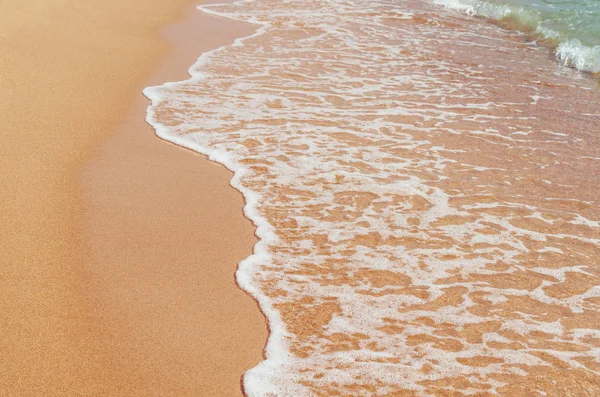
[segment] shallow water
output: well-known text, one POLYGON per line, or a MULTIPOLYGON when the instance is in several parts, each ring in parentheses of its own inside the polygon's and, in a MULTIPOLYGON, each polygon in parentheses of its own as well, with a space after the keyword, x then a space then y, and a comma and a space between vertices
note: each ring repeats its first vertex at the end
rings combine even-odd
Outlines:
POLYGON ((152 102, 147 119, 164 139, 206 154, 235 172, 232 184, 245 195, 245 213, 257 226, 260 239, 253 255, 240 264, 237 282, 258 300, 269 321, 271 332, 264 362, 244 375, 244 388, 248 396, 587 396, 600 395, 600 133, 600 93, 594 81, 553 61, 546 50, 525 41, 521 35, 421 1, 259 0, 235 5, 201 7, 204 11, 259 24, 258 34, 203 56, 191 70, 191 80, 145 89, 152 102))
POLYGON ((547 40, 554 50, 556 58, 564 65, 571 66, 583 71, 600 73, 600 0, 433 0, 434 3, 464 12, 470 15, 478 15, 502 22, 530 34, 534 34, 537 39, 547 40))

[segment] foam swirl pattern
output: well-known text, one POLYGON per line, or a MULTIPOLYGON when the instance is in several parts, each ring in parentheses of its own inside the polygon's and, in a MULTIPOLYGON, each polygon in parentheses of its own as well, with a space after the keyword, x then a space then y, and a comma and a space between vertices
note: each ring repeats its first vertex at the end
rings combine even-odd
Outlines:
POLYGON ((590 79, 552 62, 547 52, 494 25, 417 1, 305 0, 260 0, 202 7, 203 11, 258 24, 257 34, 202 56, 190 71, 190 80, 145 89, 152 102, 147 119, 163 138, 207 155, 234 171, 232 183, 246 198, 245 214, 257 225, 260 240, 253 255, 240 264, 237 274, 239 284, 257 299, 268 319, 271 332, 264 361, 245 375, 244 386, 247 396, 600 396, 600 93, 590 79))

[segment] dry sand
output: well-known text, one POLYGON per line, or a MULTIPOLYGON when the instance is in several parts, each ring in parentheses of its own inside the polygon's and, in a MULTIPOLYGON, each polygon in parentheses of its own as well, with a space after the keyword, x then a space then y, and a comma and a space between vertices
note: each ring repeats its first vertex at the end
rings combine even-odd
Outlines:
POLYGON ((179 20, 190 1, 156 1, 138 2, 118 0, 90 3, 61 0, 27 3, 10 0, 0 6, 0 71, 2 143, 0 147, 0 283, 0 395, 100 395, 221 396, 240 395, 239 378, 243 371, 259 362, 267 330, 256 304, 238 289, 233 278, 236 263, 250 252, 254 239, 251 224, 241 214, 242 197, 228 186, 229 172, 197 155, 158 140, 143 120, 146 102, 139 92, 146 85, 185 77, 185 70, 202 50, 222 45, 251 31, 250 27, 213 19, 190 10, 186 22, 169 29, 168 34, 178 45, 151 80, 147 80, 170 50, 159 28, 179 20), (198 40, 189 40, 190 31, 196 29, 198 40))

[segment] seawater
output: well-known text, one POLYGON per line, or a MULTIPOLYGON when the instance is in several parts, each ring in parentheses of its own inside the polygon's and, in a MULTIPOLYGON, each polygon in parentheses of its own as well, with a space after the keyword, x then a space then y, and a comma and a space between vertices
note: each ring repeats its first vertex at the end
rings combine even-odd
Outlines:
POLYGON ((527 33, 534 33, 538 38, 546 39, 553 48, 557 59, 563 64, 574 67, 580 70, 595 73, 600 72, 600 0, 434 0, 435 3, 473 15, 478 15, 507 23, 527 33))
POLYGON ((270 333, 264 361, 243 376, 247 396, 595 396, 600 394, 600 94, 593 79, 553 61, 546 50, 497 25, 423 1, 374 0, 257 0, 200 7, 204 12, 257 24, 256 34, 201 56, 191 70, 189 80, 148 88, 143 92, 152 101, 147 118, 160 137, 204 154, 235 172, 231 184, 245 196, 245 215, 255 223, 260 240, 251 256, 238 265, 238 284, 256 298, 269 322, 270 333))

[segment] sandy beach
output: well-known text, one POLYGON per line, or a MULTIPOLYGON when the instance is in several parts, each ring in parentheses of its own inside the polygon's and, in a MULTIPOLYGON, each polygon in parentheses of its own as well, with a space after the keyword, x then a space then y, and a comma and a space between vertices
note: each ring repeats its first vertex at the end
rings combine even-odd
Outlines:
POLYGON ((266 335, 264 320, 255 303, 236 286, 233 275, 237 262, 249 254, 254 241, 252 224, 242 216, 242 197, 228 185, 230 173, 193 153, 159 140, 143 119, 147 102, 140 92, 146 85, 185 78, 186 69, 201 52, 222 45, 250 32, 250 27, 208 17, 192 9, 190 1, 151 2, 109 1, 91 4, 62 0, 27 5, 13 0, 1 4, 0 43, 3 53, 0 63, 0 116, 2 120, 0 220, 0 262, 1 352, 0 395, 43 395, 240 395, 240 374, 260 361, 266 335))
POLYGON ((563 5, 543 20, 572 15, 554 54, 519 31, 499 26, 524 10, 537 15, 539 4, 504 4, 499 19, 478 17, 465 3, 437 1, 265 0, 203 6, 198 13, 189 1, 152 0, 143 5, 115 0, 97 4, 55 0, 24 6, 12 0, 0 5, 0 115, 2 119, 0 223, 0 396, 277 396, 281 397, 344 396, 600 396, 600 134, 600 90, 588 74, 598 65, 592 44, 600 13, 582 2, 563 5), (568 39, 575 24, 577 41, 568 39))

